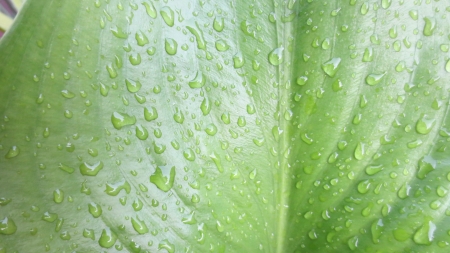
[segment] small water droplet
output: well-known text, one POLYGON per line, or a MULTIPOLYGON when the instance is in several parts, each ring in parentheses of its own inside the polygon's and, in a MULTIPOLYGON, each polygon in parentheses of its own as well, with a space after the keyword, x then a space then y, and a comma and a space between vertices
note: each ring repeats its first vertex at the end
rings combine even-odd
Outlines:
POLYGON ((79 168, 82 175, 89 176, 96 176, 103 167, 103 164, 100 160, 99 162, 92 164, 92 165, 86 162, 82 163, 79 168))
POLYGON ((194 151, 190 148, 186 149, 183 153, 183 157, 184 156, 186 160, 190 161, 194 161, 196 157, 194 151))
POLYGON ((215 46, 218 51, 221 52, 227 51, 229 48, 229 46, 225 40, 220 39, 215 42, 215 46))
POLYGON ((144 221, 137 216, 135 218, 133 217, 132 216, 131 221, 132 225, 136 232, 140 233, 138 234, 143 234, 148 233, 149 230, 147 226, 144 221))
POLYGON ((136 31, 135 38, 136 40, 138 45, 141 46, 143 46, 149 43, 149 41, 147 37, 142 31, 138 31, 137 33, 136 31))
POLYGON ((202 110, 203 115, 205 115, 205 116, 209 114, 211 110, 211 103, 209 99, 208 98, 204 98, 200 106, 201 112, 202 110))

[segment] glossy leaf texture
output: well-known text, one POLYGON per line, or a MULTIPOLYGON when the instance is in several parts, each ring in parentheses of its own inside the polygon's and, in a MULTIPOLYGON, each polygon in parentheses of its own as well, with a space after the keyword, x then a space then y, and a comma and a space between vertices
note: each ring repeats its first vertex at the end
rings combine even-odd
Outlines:
POLYGON ((450 221, 449 196, 450 182, 448 97, 450 81, 449 41, 450 5, 444 1, 417 0, 345 1, 290 0, 286 1, 209 1, 153 0, 127 1, 109 0, 51 1, 27 1, 16 20, 0 44, 0 252, 313 252, 441 252, 449 249, 450 237, 448 226, 450 221))

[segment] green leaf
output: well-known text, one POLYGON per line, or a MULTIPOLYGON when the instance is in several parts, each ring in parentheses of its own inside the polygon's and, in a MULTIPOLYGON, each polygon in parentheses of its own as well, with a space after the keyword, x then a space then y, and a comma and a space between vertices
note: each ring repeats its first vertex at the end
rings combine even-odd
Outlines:
POLYGON ((122 1, 114 0, 46 1, 26 1, 15 22, 0 43, 0 252, 158 252, 448 252, 450 212, 449 204, 450 175, 448 115, 450 79, 449 42, 450 6, 444 1, 318 1, 308 0, 270 1, 122 1))

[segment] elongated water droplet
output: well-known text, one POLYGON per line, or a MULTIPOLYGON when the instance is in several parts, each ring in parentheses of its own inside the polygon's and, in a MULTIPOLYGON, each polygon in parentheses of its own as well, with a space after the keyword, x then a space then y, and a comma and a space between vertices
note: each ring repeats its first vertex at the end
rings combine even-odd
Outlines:
POLYGON ((217 154, 214 151, 210 156, 211 160, 212 159, 216 166, 219 172, 223 173, 224 169, 221 163, 221 161, 217 154))
POLYGON ((276 66, 280 65, 283 61, 283 52, 284 48, 282 47, 278 47, 280 48, 276 48, 271 51, 268 56, 268 59, 270 63, 271 64, 275 66, 276 66))
POLYGON ((378 219, 372 223, 371 229, 372 235, 372 239, 373 243, 379 243, 379 239, 381 236, 384 230, 384 226, 383 221, 382 219, 378 219))
POLYGON ((215 17, 213 22, 213 26, 214 30, 217 30, 215 31, 219 32, 223 31, 224 27, 224 18, 220 17, 215 17))
POLYGON ((88 238, 92 240, 95 240, 95 231, 92 229, 84 229, 83 232, 83 237, 88 238))
POLYGON ((365 144, 361 142, 359 142, 356 147, 354 153, 354 155, 355 159, 360 160, 362 160, 364 156, 366 151, 365 148, 365 144))
POLYGON ((425 17, 424 19, 425 23, 423 31, 423 34, 426 36, 431 36, 433 33, 436 27, 436 22, 435 18, 429 17, 425 17))
POLYGON ((194 161, 196 157, 194 151, 191 149, 190 148, 186 149, 183 153, 183 156, 189 161, 194 161))
POLYGON ((362 61, 365 62, 369 62, 373 61, 374 56, 373 53, 373 49, 372 47, 368 47, 367 49, 366 47, 364 52, 362 61))
POLYGON ((192 88, 200 88, 204 86, 206 82, 206 78, 204 74, 200 71, 197 71, 195 78, 189 82, 189 86, 192 88))
MULTIPOLYGON (((163 174, 163 172, 161 168, 160 167, 156 167, 155 171, 150 177, 150 182, 152 182, 156 187, 165 192, 169 191, 172 187, 174 182, 175 176, 175 167, 172 167, 168 176, 163 174)), ((163 167, 164 173, 167 173, 168 168, 167 167, 163 167)))
POLYGON ((436 167, 437 161, 432 157, 428 155, 423 157, 419 160, 419 166, 417 174, 417 177, 420 179, 424 179, 427 175, 429 173, 436 169, 436 167))
POLYGON ((96 176, 103 167, 103 164, 100 160, 99 162, 92 164, 92 165, 86 162, 82 163, 79 168, 82 175, 89 176, 96 176))
POLYGON ((196 22, 197 29, 191 26, 187 26, 187 28, 196 38, 197 43, 197 47, 200 49, 206 49, 206 43, 203 37, 203 35, 202 30, 198 29, 198 25, 196 22))
POLYGON ((148 137, 148 132, 146 128, 139 124, 140 125, 137 125, 135 130, 136 134, 136 137, 141 140, 146 140, 148 137))
POLYGON ((109 74, 110 78, 114 79, 115 78, 116 78, 118 74, 117 75, 117 71, 113 65, 113 63, 112 65, 111 63, 107 65, 106 68, 106 69, 109 74))
POLYGON ((211 103, 209 99, 208 98, 204 98, 200 106, 201 112, 202 110, 203 115, 205 115, 205 116, 209 114, 211 110, 211 103))
POLYGON ((178 43, 173 39, 169 38, 166 38, 165 41, 165 51, 170 55, 175 55, 177 52, 178 43))
POLYGON ((150 1, 150 5, 148 2, 144 2, 142 3, 146 9, 146 13, 152 18, 155 19, 157 16, 157 12, 152 2, 153 1, 150 1))
POLYGON ((383 170, 385 168, 381 165, 371 165, 367 166, 365 170, 368 175, 373 175, 383 170))
POLYGON ((236 69, 243 67, 244 63, 245 65, 245 60, 241 52, 236 53, 233 57, 233 61, 234 67, 236 69))
POLYGON ((53 193, 53 198, 54 202, 58 204, 63 202, 64 198, 64 192, 62 190, 58 189, 56 189, 53 193))
POLYGON ((334 77, 338 70, 339 64, 340 66, 341 58, 336 57, 338 58, 333 58, 330 60, 326 62, 321 65, 322 70, 330 77, 334 77))
POLYGON ((114 127, 115 128, 118 130, 125 126, 132 125, 136 123, 136 119, 135 116, 131 116, 125 113, 113 112, 112 117, 111 115, 111 120, 114 127))
POLYGON ((175 20, 174 16, 174 12, 170 7, 166 6, 165 6, 161 8, 160 13, 164 21, 168 26, 172 27, 174 24, 174 20, 175 20))

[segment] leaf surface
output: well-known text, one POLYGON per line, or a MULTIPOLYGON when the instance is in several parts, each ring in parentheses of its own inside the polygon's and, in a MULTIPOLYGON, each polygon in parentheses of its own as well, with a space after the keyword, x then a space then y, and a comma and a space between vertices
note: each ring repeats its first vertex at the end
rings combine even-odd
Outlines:
POLYGON ((439 252, 448 247, 448 192, 450 188, 447 116, 450 65, 448 52, 449 36, 448 4, 443 1, 249 1, 79 1, 28 1, 0 45, 0 252, 116 252, 258 252, 439 252))

